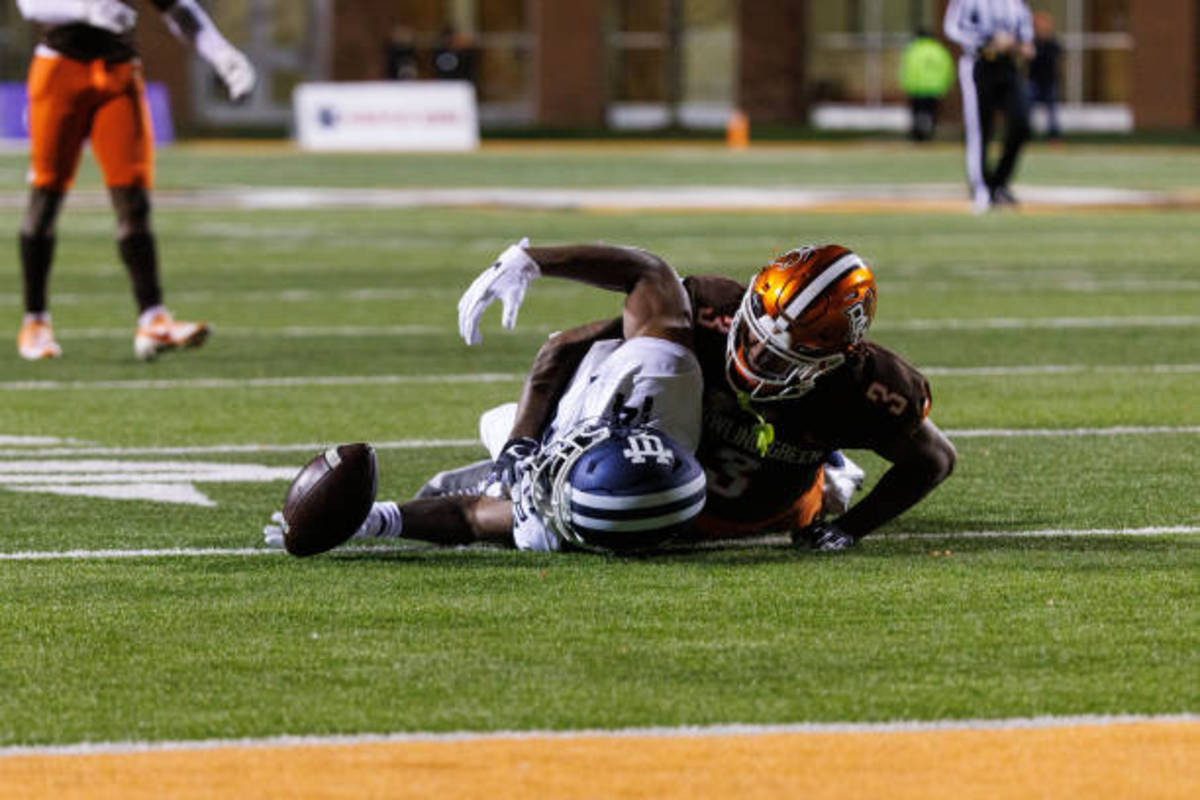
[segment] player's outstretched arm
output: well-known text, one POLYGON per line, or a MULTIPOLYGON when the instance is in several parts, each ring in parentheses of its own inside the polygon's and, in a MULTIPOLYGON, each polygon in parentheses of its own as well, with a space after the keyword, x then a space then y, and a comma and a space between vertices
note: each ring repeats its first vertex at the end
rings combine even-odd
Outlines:
POLYGON ((909 509, 923 498, 951 474, 958 458, 954 446, 931 420, 926 419, 906 434, 875 450, 892 464, 869 494, 832 524, 857 540, 909 509))
POLYGON ((689 300, 675 271, 659 257, 640 249, 605 245, 577 245, 553 247, 529 247, 527 239, 503 252, 491 266, 473 282, 461 299, 458 306, 460 333, 468 344, 480 343, 479 322, 490 303, 500 300, 503 307, 502 324, 510 329, 515 323, 517 312, 530 281, 541 275, 571 279, 627 295, 623 317, 624 337, 651 336, 670 339, 691 346, 692 314, 689 300))
POLYGON ((176 37, 192 46, 213 68, 225 84, 231 100, 238 101, 250 94, 257 80, 256 71, 247 57, 225 39, 210 18, 194 0, 152 0, 163 15, 168 27, 176 37))

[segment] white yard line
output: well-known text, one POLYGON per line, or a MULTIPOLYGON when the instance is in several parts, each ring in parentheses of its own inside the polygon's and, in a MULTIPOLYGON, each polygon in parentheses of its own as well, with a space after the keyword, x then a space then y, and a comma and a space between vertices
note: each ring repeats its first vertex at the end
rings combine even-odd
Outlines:
POLYGON ((266 378, 219 378, 76 381, 12 381, 0 383, 0 391, 37 391, 114 389, 118 390, 173 389, 281 388, 285 387, 324 386, 476 384, 485 383, 521 382, 526 377, 524 373, 465 373, 467 374, 421 375, 317 376, 293 376, 266 378))
MULTIPOLYGON (((936 540, 995 539, 1026 539, 1049 538, 1187 536, 1200 534, 1200 526, 1153 526, 1136 528, 1054 529, 1032 530, 941 532, 878 534, 868 541, 923 539, 936 540)), ((284 552, 279 549, 256 547, 252 548, 169 548, 27 551, 0 553, 0 562, 6 561, 115 560, 154 558, 184 558, 230 556, 236 557, 277 556, 284 552)), ((783 545, 789 542, 788 537, 779 534, 759 537, 680 546, 672 550, 708 549, 734 546, 783 545)), ((399 543, 385 546, 367 547, 344 547, 329 557, 336 557, 340 554, 386 553, 390 552, 431 549, 432 545, 399 543)))
MULTIPOLYGON (((268 378, 212 378, 108 380, 86 381, 30 380, 0 382, 0 391, 110 390, 280 388, 285 387, 328 386, 476 384, 523 382, 526 373, 448 373, 442 374, 335 376, 284 376, 268 378)), ((1100 373, 1137 374, 1186 374, 1200 372, 1200 364, 1091 365, 1077 364, 1055 365, 1016 365, 1012 366, 922 367, 921 372, 933 376, 1004 376, 1100 373)))
MULTIPOLYGON (((316 453, 323 451, 330 446, 330 442, 276 444, 262 443, 249 443, 171 446, 83 446, 39 448, 35 450, 14 448, 0 449, 0 458, 35 456, 39 458, 71 456, 169 456, 223 454, 316 453)), ((479 440, 466 438, 417 439, 371 442, 375 450, 406 450, 474 447, 483 448, 479 440)))
POLYGON ((1200 325, 1200 316, 1190 315, 1131 316, 1077 317, 1041 317, 1035 318, 1013 317, 959 319, 916 319, 878 322, 873 325, 874 330, 935 331, 954 330, 1016 330, 1039 329, 1092 329, 1150 327, 1192 327, 1200 325))
POLYGON ((69 756, 171 751, 186 751, 231 748, 279 748, 413 742, 454 742, 498 740, 624 738, 700 738, 789 734, 814 734, 861 733, 878 734, 970 730, 1020 730, 1111 726, 1117 725, 1194 723, 1200 720, 1200 715, 1185 712, 1174 714, 1078 715, 983 719, 897 720, 882 722, 822 722, 764 725, 735 723, 704 726, 650 727, 609 729, 465 731, 441 733, 412 732, 351 734, 326 736, 308 735, 281 735, 258 738, 146 741, 87 742, 66 745, 0 747, 0 757, 35 756, 69 756))
MULTIPOLYGON (((333 326, 287 326, 274 328, 220 327, 216 329, 222 336, 241 337, 309 338, 352 337, 399 337, 449 335, 455 332, 446 325, 379 325, 373 326, 355 325, 333 326)), ((65 340, 96 339, 123 339, 131 336, 130 328, 55 328, 56 338, 65 340)), ((527 326, 526 332, 544 335, 552 330, 551 326, 527 326)))
POLYGON ((1049 364, 1043 365, 942 367, 937 366, 921 367, 920 371, 924 374, 932 376, 1002 376, 1080 374, 1085 373, 1117 373, 1187 374, 1200 371, 1200 364, 1146 364, 1124 365, 1049 364))
MULTIPOLYGON (((162 208, 246 210, 314 210, 334 208, 470 208, 483 206, 513 209, 660 211, 707 210, 819 210, 831 206, 874 204, 918 209, 930 203, 965 212, 970 208, 960 185, 953 183, 898 183, 803 186, 758 186, 718 185, 575 188, 545 187, 358 188, 289 186, 216 188, 156 191, 156 205, 162 208)), ((1152 191, 1096 186, 1079 187, 1024 184, 1017 188, 1025 205, 1063 208, 1146 207, 1185 207, 1196 203, 1195 194, 1185 191, 1152 191)), ((71 195, 73 208, 108 208, 108 194, 95 190, 78 190, 71 195)), ((1 207, 20 208, 27 200, 21 192, 0 192, 1 207)))
MULTIPOLYGON (((0 458, 99 456, 177 456, 226 454, 317 453, 329 447, 331 442, 281 443, 223 443, 203 445, 159 446, 101 446, 81 444, 66 446, 11 446, 19 443, 5 442, 0 438, 0 444, 9 444, 9 448, 0 448, 0 458)), ((1177 435, 1200 435, 1200 426, 1113 426, 1096 428, 1049 428, 1011 429, 987 428, 945 429, 946 435, 956 439, 979 438, 1054 438, 1177 435)), ((476 438, 431 438, 375 441, 370 443, 378 451, 483 447, 476 438)))
MULTIPOLYGON (((354 302, 403 302, 436 298, 448 308, 459 298, 465 286, 448 285, 440 287, 420 287, 370 286, 342 289, 303 289, 293 288, 240 291, 232 297, 222 291, 196 290, 172 292, 172 302, 181 306, 196 303, 237 303, 254 304, 354 302)), ((1165 279, 1161 280, 1057 278, 1041 275, 1036 286, 1039 292, 1051 291, 1085 294, 1110 293, 1131 293, 1200 292, 1200 281, 1165 279)), ((961 282, 901 278, 893 276, 886 281, 888 295, 912 292, 927 296, 932 292, 961 292, 961 282)), ((1005 272, 996 265, 989 265, 986 271, 970 275, 974 284, 998 292, 1027 294, 1031 292, 1029 281, 1007 279, 1005 272)), ((127 301, 127 292, 63 292, 53 294, 55 306, 104 305, 127 301)), ((538 287, 538 296, 582 296, 590 290, 586 287, 563 284, 546 284, 538 287)), ((15 306, 22 302, 22 295, 10 292, 0 292, 0 304, 15 306)), ((877 327, 890 324, 883 320, 873 323, 877 327)), ((131 333, 132 324, 122 332, 131 333)))
MULTIPOLYGON (((1174 316, 1120 316, 1098 317, 1023 318, 1011 317, 968 319, 916 319, 892 322, 879 322, 874 325, 875 331, 922 331, 1077 329, 1171 328, 1200 327, 1200 316, 1178 315, 1174 316)), ((327 337, 397 337, 451 335, 455 332, 446 325, 411 324, 407 325, 340 325, 261 327, 217 326, 216 333, 234 337, 282 337, 286 338, 327 337)), ((62 339, 123 339, 132 335, 129 327, 115 328, 58 328, 55 335, 62 339)), ((544 335, 556 328, 548 325, 524 325, 517 332, 544 335)))
POLYGON ((1103 437, 1126 436, 1177 435, 1200 434, 1200 426, 1113 426, 1100 428, 1069 428, 991 429, 987 428, 965 429, 948 429, 943 432, 951 438, 1039 438, 1062 437, 1103 437))

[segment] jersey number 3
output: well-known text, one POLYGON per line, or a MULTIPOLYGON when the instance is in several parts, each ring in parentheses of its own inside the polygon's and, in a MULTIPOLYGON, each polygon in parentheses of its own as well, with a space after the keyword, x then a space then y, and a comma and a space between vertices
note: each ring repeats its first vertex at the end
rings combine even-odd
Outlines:
POLYGON ((761 466, 759 461, 737 450, 730 448, 722 448, 715 454, 719 463, 714 467, 706 469, 708 483, 706 491, 724 498, 737 498, 745 492, 751 481, 751 474, 761 466))
POLYGON ((908 404, 908 399, 901 394, 890 392, 886 386, 879 382, 872 382, 866 392, 866 397, 870 400, 885 407, 892 414, 898 416, 903 414, 908 404))

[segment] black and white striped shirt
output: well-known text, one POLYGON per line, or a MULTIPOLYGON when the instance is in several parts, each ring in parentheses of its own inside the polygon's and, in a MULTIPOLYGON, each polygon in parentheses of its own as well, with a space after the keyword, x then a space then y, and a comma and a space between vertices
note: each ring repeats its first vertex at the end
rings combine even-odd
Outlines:
POLYGON ((944 32, 949 39, 960 45, 964 53, 974 55, 994 34, 1002 32, 1007 33, 1019 42, 1031 42, 1033 38, 1032 15, 1027 5, 1021 0, 950 0, 944 20, 944 32))

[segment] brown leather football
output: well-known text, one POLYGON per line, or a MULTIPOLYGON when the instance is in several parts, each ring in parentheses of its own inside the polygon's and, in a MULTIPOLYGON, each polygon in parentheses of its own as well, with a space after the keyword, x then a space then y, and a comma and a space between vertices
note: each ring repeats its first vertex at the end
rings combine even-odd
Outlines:
POLYGON ((283 507, 284 546, 288 553, 298 556, 309 556, 327 551, 347 541, 365 520, 376 495, 377 483, 377 462, 373 448, 364 442, 333 447, 315 456, 299 473, 289 488, 283 507))

